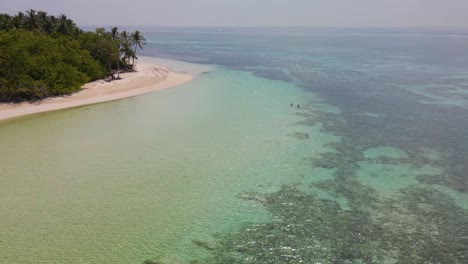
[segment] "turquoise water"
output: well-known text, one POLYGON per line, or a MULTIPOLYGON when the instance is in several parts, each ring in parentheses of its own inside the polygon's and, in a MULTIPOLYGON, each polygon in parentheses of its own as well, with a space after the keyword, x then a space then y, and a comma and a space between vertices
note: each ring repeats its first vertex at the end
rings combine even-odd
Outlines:
POLYGON ((463 36, 342 32, 229 29, 169 30, 148 30, 145 55, 180 59, 196 63, 150 58, 143 59, 168 65, 171 69, 196 75, 194 81, 181 86, 133 98, 28 117, 0 124, 0 263, 144 263, 241 263, 466 263, 467 254, 468 214, 467 178, 468 134, 466 89, 468 61, 467 38, 463 36))
POLYGON ((213 233, 234 229, 243 221, 262 222, 269 220, 271 216, 257 204, 236 198, 242 191, 275 191, 283 183, 304 181, 304 175, 311 177, 312 171, 301 158, 312 149, 317 153, 330 149, 324 144, 336 141, 337 137, 327 135, 314 128, 298 128, 291 125, 301 119, 295 113, 302 111, 290 107, 290 102, 305 103, 311 96, 288 84, 259 78, 247 73, 219 69, 203 74, 187 85, 147 95, 115 102, 89 106, 36 116, 5 124, 1 128, 2 163, 1 208, 1 260, 5 263, 48 263, 52 262, 83 263, 136 263, 159 255, 185 259, 201 254, 190 240, 197 239, 209 239, 213 233), (300 140, 291 135, 298 132, 310 134, 310 139, 300 140))

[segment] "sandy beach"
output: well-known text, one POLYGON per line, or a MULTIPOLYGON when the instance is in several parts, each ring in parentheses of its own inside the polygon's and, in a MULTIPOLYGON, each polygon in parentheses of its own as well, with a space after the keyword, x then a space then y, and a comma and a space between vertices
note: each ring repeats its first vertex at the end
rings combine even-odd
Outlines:
POLYGON ((139 61, 136 67, 137 72, 125 73, 120 74, 121 80, 117 80, 110 82, 101 80, 85 84, 83 90, 68 96, 49 98, 33 103, 8 104, 4 103, 0 104, 0 121, 17 117, 38 113, 63 109, 92 104, 121 99, 139 95, 176 86, 192 80, 192 75, 172 72, 163 66, 139 61))

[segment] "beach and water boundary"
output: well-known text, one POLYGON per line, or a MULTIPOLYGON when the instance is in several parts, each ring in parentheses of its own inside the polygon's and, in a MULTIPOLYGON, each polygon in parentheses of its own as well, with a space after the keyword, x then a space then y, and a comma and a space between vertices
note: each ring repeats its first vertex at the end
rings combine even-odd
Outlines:
MULTIPOLYGON (((2 211, 7 212, 1 220, 7 232, 1 235, 14 246, 2 245, 2 257, 8 262, 41 263, 59 259, 66 263, 77 262, 97 263, 101 262, 136 263, 162 255, 188 259, 205 255, 191 240, 208 240, 213 233, 236 229, 245 221, 263 222, 269 220, 269 214, 257 206, 236 197, 244 190, 257 186, 265 190, 276 190, 279 182, 290 181, 282 175, 293 168, 300 174, 298 167, 303 161, 292 154, 297 147, 302 151, 307 149, 306 145, 299 147, 289 123, 300 120, 292 114, 297 110, 289 106, 291 100, 305 106, 304 93, 299 89, 289 85, 256 77, 248 73, 232 71, 221 68, 207 72, 207 66, 200 66, 195 69, 173 66, 176 70, 205 73, 175 89, 170 89, 122 100, 42 114, 2 125, 2 167, 5 174, 2 197, 2 211), (287 157, 286 164, 271 167, 272 162, 287 157), (21 161, 30 165, 22 166, 15 162, 22 153, 28 153, 21 161), (276 140, 288 134, 283 145, 276 140)), ((334 140, 324 137, 323 142, 334 140)))
POLYGON ((179 73, 169 71, 166 67, 156 64, 143 61, 138 61, 136 67, 136 72, 128 72, 120 74, 122 79, 109 82, 105 80, 99 80, 85 84, 80 92, 69 95, 43 99, 34 102, 12 103, 6 103, 0 104, 0 121, 2 121, 28 115, 60 110, 87 105, 117 100, 173 87, 188 82, 194 77, 189 74, 179 73))
MULTIPOLYGON (((138 263, 150 258, 156 262, 183 263, 212 254, 216 257, 199 263, 226 263, 233 256, 247 257, 267 256, 276 263, 286 262, 288 257, 350 261, 356 263, 440 262, 463 263, 467 197, 463 192, 463 178, 456 178, 457 160, 463 159, 464 139, 456 134, 464 130, 463 123, 454 121, 463 114, 464 101, 441 101, 452 108, 445 108, 421 96, 395 89, 394 82, 434 81, 434 72, 441 72, 443 78, 454 75, 451 80, 457 88, 462 78, 456 71, 430 68, 431 75, 423 74, 413 57, 394 57, 380 61, 382 54, 368 58, 354 50, 322 49, 299 64, 288 63, 298 46, 288 53, 273 53, 280 64, 266 60, 271 54, 258 52, 240 60, 224 55, 226 43, 221 43, 219 49, 210 44, 206 57, 223 55, 233 66, 228 69, 220 67, 176 88, 113 102, 44 114, 4 125, 1 130, 2 164, 4 184, 1 188, 3 233, 2 258, 10 262, 35 263, 39 262, 138 263), (328 100, 292 85, 288 76, 304 81, 305 89, 317 88, 328 100), (381 79, 372 79, 393 71, 392 87, 381 79), (257 76, 247 71, 231 70, 240 64, 250 66, 257 76), (365 61, 379 62, 380 68, 367 69, 365 61), (410 78, 397 69, 412 69, 410 78), (301 104, 301 110, 289 107, 291 102, 301 104), (254 66, 257 61, 266 63, 264 67, 254 66), (450 142, 457 142, 457 148, 450 148, 450 142), (443 123, 437 113, 444 115, 443 123), (355 54, 359 59, 348 59, 355 54)), ((186 40, 167 44, 195 46, 186 40)), ((414 42, 403 39, 391 37, 401 45, 414 42)), ((236 48, 239 57, 251 48, 236 48)), ((258 38, 249 34, 243 44, 258 38)), ((294 38, 288 36, 286 48, 294 38)), ((152 39, 170 40, 170 36, 152 39)), ((402 87, 411 91, 411 86, 402 87)))

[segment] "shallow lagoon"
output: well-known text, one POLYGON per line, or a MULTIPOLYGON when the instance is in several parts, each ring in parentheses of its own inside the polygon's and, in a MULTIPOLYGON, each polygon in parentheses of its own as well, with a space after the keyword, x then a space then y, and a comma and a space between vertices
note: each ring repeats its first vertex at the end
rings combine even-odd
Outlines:
POLYGON ((45 263, 52 261, 75 263, 133 263, 160 255, 165 255, 189 258, 203 253, 192 243, 192 239, 209 239, 213 233, 235 229, 244 221, 261 222, 269 220, 271 215, 259 206, 238 198, 239 193, 249 190, 275 191, 284 183, 299 181, 312 170, 299 155, 313 148, 317 153, 330 149, 324 144, 336 141, 337 137, 324 134, 317 129, 298 129, 291 124, 300 120, 295 113, 300 110, 290 107, 290 102, 305 103, 310 96, 299 89, 284 83, 262 79, 247 73, 220 69, 199 76, 194 82, 183 86, 138 97, 41 115, 6 123, 1 126, 2 168, 1 203, 2 243, 0 253, 4 262, 45 263), (293 136, 298 131, 310 134, 308 140, 300 140, 293 136))
POLYGON ((464 104, 441 91, 425 97, 432 89, 420 89, 420 85, 450 81, 460 95, 464 87, 464 70, 468 61, 459 59, 468 54, 463 37, 452 39, 445 36, 323 33, 288 34, 284 32, 212 32, 208 29, 200 32, 168 31, 148 33, 148 55, 162 55, 224 66, 213 69, 171 62, 173 69, 201 74, 191 83, 172 89, 129 99, 26 118, 0 125, 2 183, 0 187, 0 239, 0 262, 42 263, 152 263, 292 263, 317 261, 327 263, 466 263, 468 230, 466 165, 468 134, 464 104), (452 47, 448 55, 441 48, 452 47))

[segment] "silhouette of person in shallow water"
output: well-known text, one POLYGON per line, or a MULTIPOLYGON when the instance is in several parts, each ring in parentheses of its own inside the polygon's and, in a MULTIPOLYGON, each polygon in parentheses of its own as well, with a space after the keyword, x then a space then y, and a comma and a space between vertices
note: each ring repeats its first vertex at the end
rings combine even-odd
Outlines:
POLYGON ((291 105, 290 103, 291 107, 293 106, 292 102, 291 105))
POLYGON ((297 106, 298 110, 300 107, 299 103, 297 106))

